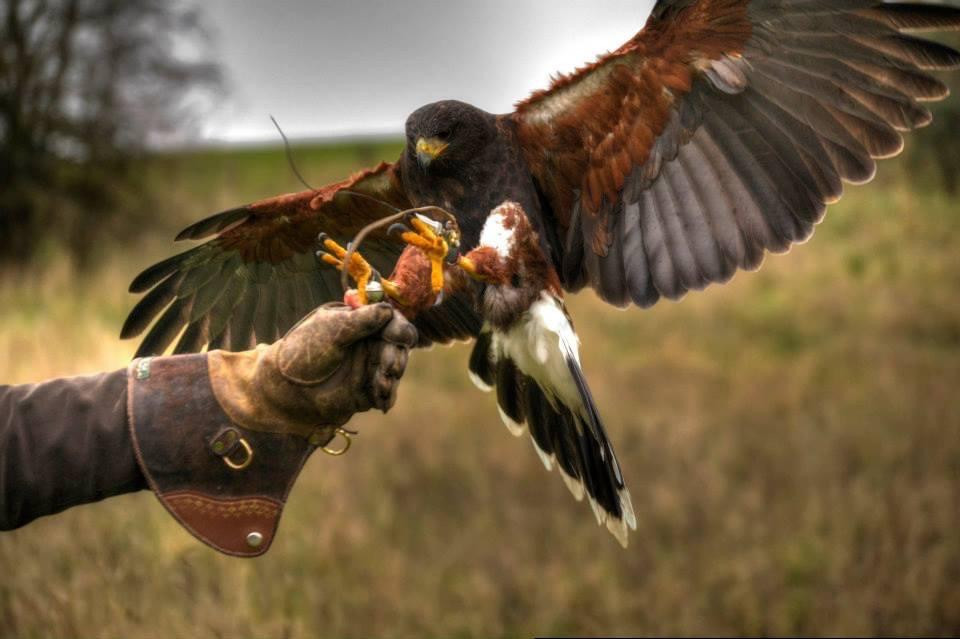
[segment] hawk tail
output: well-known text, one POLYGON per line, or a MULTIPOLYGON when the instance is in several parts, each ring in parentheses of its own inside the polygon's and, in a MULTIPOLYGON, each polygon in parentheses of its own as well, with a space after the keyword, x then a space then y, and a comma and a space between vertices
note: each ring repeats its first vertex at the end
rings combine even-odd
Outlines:
POLYGON ((477 341, 470 359, 470 374, 475 383, 484 390, 495 388, 501 417, 512 434, 520 437, 525 430, 529 431, 534 447, 547 470, 557 467, 566 486, 578 501, 587 497, 598 523, 605 526, 625 548, 629 529, 636 530, 636 521, 629 492, 624 483, 620 467, 578 362, 572 357, 565 357, 567 366, 579 393, 582 406, 567 406, 553 393, 541 387, 533 377, 524 373, 513 360, 503 354, 496 356, 492 333, 484 331, 477 341))

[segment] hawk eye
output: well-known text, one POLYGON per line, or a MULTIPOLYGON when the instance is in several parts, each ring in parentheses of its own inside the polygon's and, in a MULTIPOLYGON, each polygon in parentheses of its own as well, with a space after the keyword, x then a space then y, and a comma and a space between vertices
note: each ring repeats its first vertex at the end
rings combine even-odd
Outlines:
POLYGON ((512 287, 517 288, 520 286, 522 281, 520 276, 518 273, 514 273, 511 277, 510 282, 512 287))

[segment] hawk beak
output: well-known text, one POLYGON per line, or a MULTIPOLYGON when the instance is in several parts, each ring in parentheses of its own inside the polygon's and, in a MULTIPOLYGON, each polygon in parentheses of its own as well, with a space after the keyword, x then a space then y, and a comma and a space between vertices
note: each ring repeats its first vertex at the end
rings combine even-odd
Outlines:
POLYGON ((423 169, 427 168, 430 163, 442 155, 448 146, 448 143, 436 138, 421 138, 417 140, 416 149, 418 162, 423 169))

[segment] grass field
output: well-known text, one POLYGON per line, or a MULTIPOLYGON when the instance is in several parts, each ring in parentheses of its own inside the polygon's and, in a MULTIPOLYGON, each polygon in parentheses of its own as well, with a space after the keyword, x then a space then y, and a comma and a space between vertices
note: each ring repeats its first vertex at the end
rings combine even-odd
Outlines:
MULTIPOLYGON (((363 434, 346 458, 313 457, 293 493, 273 548, 266 557, 246 562, 219 556, 181 530, 148 492, 117 498, 44 519, 0 538, 0 637, 481 637, 544 634, 960 634, 960 204, 933 189, 910 189, 905 169, 890 162, 877 184, 853 190, 830 214, 811 243, 769 260, 759 273, 738 275, 732 283, 647 312, 611 310, 586 293, 569 301, 585 345, 584 362, 632 491, 639 526, 625 552, 541 465, 528 442, 514 440, 499 423, 493 398, 476 392, 464 374, 468 347, 439 348, 414 355, 396 409, 388 416, 364 416, 353 423, 363 434)), ((54 258, 35 272, 0 275, 0 380, 10 383, 122 367, 135 347, 117 340, 120 323, 135 299, 124 292, 132 274, 173 249, 160 232, 134 245, 104 247, 103 266, 82 277, 54 258)), ((239 202, 297 188, 279 149, 204 152, 162 159, 151 167, 151 178, 163 204, 157 212, 171 232, 189 220, 239 202)), ((298 149, 302 171, 318 184, 398 152, 396 144, 298 149)))

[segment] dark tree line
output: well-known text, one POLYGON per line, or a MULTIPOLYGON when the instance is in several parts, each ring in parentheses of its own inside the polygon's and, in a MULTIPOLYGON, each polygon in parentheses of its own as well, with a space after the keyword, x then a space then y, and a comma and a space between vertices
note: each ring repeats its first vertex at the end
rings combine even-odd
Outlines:
POLYGON ((69 249, 82 264, 93 253, 101 232, 108 228, 113 235, 143 223, 144 207, 138 204, 138 179, 131 163, 150 143, 172 135, 189 116, 197 99, 220 87, 219 69, 201 57, 207 35, 198 13, 176 0, 0 0, 0 245, 0 263, 26 263, 46 242, 69 249))

